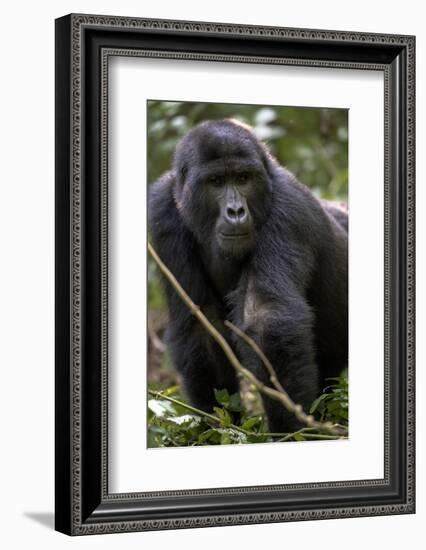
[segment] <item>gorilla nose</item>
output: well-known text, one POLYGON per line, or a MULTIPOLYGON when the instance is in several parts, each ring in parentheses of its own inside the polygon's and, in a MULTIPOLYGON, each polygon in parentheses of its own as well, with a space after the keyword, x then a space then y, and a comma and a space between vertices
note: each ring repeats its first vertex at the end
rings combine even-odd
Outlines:
POLYGON ((247 220, 247 212, 245 208, 241 204, 237 205, 230 205, 228 204, 226 208, 226 215, 227 221, 233 225, 239 225, 244 224, 247 220))

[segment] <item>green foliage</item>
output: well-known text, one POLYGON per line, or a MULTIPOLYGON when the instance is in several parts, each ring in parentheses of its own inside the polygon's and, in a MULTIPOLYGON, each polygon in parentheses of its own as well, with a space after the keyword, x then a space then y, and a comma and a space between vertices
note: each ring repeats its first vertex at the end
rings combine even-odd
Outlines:
MULTIPOLYGON (((189 405, 185 401, 179 394, 179 388, 174 386, 149 399, 148 404, 148 447, 198 446, 211 445, 261 443, 279 441, 302 441, 322 438, 320 434, 314 433, 310 430, 286 434, 270 434, 267 430, 267 423, 263 414, 246 416, 239 393, 230 395, 226 389, 215 390, 215 395, 218 405, 214 409, 214 413, 205 415, 203 411, 198 411, 189 405), (166 397, 173 397, 173 402, 168 401, 166 397)), ((316 414, 323 421, 328 421, 348 426, 348 388, 347 373, 338 378, 331 379, 334 383, 326 388, 321 396, 312 403, 310 412, 316 414)))
POLYGON ((215 390, 215 396, 216 400, 221 406, 230 411, 235 412, 241 412, 243 409, 239 393, 235 393, 230 395, 226 389, 222 389, 220 390, 215 390))
POLYGON ((327 379, 335 383, 326 387, 323 392, 313 403, 310 409, 310 413, 319 415, 320 420, 324 421, 326 420, 346 426, 348 425, 349 406, 348 387, 348 382, 347 371, 337 378, 331 378, 327 379))
POLYGON ((258 442, 264 442, 272 439, 262 434, 265 428, 265 423, 262 415, 242 419, 241 426, 234 424, 236 417, 235 413, 239 414, 243 410, 239 393, 229 395, 226 390, 216 390, 215 395, 219 406, 215 407, 213 414, 216 421, 203 415, 192 412, 188 413, 187 405, 179 395, 177 387, 172 387, 160 393, 165 396, 173 396, 175 402, 170 402, 160 397, 148 399, 148 447, 192 446, 207 445, 240 444, 258 442))

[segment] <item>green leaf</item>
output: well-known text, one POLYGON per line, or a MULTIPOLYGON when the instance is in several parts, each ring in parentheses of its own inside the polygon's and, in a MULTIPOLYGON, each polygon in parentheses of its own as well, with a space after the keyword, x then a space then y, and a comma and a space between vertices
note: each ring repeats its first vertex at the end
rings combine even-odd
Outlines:
POLYGON ((328 396, 327 394, 321 394, 312 404, 310 408, 310 414, 312 414, 317 410, 319 406, 328 396))
POLYGON ((201 417, 195 415, 187 414, 185 415, 177 416, 168 418, 169 421, 174 423, 180 426, 193 427, 199 425, 202 420, 201 417))
POLYGON ((219 444, 221 441, 221 432, 219 429, 214 428, 207 430, 198 436, 198 444, 203 444, 207 442, 214 444, 219 444))
POLYGON ((169 396, 176 393, 179 388, 177 387, 179 386, 173 386, 163 391, 163 393, 167 396, 169 396))
POLYGON ((224 430, 222 433, 221 440, 221 445, 230 444, 233 442, 231 433, 228 431, 224 430))
POLYGON ((260 416, 252 416, 245 420, 241 427, 246 430, 251 430, 255 425, 260 423, 262 419, 261 418, 260 416))
POLYGON ((241 398, 239 393, 235 393, 230 396, 230 398, 228 406, 229 410, 235 412, 240 412, 244 409, 241 402, 241 398))
POLYGON ((167 401, 154 399, 148 399, 148 407, 155 415, 159 417, 163 417, 167 415, 174 415, 175 411, 173 404, 167 401))
POLYGON ((269 438, 269 437, 262 434, 249 434, 251 435, 247 435, 247 443, 263 443, 272 441, 272 438, 269 438))
POLYGON ((232 418, 226 409, 222 409, 218 407, 214 407, 214 412, 215 410, 216 415, 219 419, 222 426, 227 427, 229 427, 232 423, 232 418))
POLYGON ((230 397, 228 392, 226 388, 218 390, 214 388, 214 392, 215 396, 217 402, 223 406, 228 406, 230 402, 230 397))

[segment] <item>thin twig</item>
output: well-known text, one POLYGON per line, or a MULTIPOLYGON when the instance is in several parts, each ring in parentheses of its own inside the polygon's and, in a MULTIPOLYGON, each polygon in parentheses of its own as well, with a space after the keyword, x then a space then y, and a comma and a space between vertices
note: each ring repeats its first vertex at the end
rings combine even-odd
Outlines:
POLYGON ((148 250, 162 272, 192 313, 220 346, 235 370, 244 376, 263 394, 281 403, 288 411, 293 413, 299 421, 308 426, 337 436, 342 436, 347 435, 347 430, 336 429, 331 422, 320 422, 315 420, 312 415, 307 415, 300 404, 295 404, 287 394, 278 389, 267 386, 257 379, 252 372, 242 365, 226 340, 222 335, 211 323, 201 311, 200 307, 194 303, 159 256, 149 241, 148 244, 148 250))
POLYGON ((148 394, 152 396, 157 398, 166 400, 180 406, 182 406, 188 410, 215 422, 220 423, 220 419, 214 415, 202 410, 195 407, 187 403, 183 402, 171 397, 166 395, 160 391, 148 390, 148 394))
POLYGON ((313 439, 340 439, 340 436, 324 434, 312 433, 318 429, 306 427, 291 433, 287 434, 287 435, 279 440, 279 442, 285 442, 290 440, 298 434, 302 434, 304 438, 313 439))
POLYGON ((301 432, 304 438, 312 440, 333 440, 346 439, 345 436, 326 434, 320 433, 304 433, 301 431, 296 431, 298 432, 291 433, 284 437, 278 440, 277 442, 285 442, 289 441, 293 438, 295 434, 301 432))
POLYGON ((228 320, 224 320, 224 324, 229 328, 247 343, 255 352, 258 356, 263 362, 265 366, 269 373, 271 381, 278 391, 287 394, 280 382, 274 369, 272 365, 265 355, 264 353, 254 340, 228 320))
POLYGON ((314 428, 310 428, 306 427, 288 434, 287 435, 278 441, 283 442, 284 442, 289 440, 299 433, 305 435, 307 435, 316 429, 314 428))

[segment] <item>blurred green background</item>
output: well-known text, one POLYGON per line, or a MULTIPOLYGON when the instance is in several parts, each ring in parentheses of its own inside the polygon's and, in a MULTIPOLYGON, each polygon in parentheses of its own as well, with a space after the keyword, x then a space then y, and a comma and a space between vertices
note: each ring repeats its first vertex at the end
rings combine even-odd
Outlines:
MULTIPOLYGON (((207 120, 225 118, 234 118, 252 126, 257 137, 266 143, 274 156, 319 197, 337 201, 346 201, 348 188, 348 111, 343 109, 288 107, 182 102, 148 101, 148 183, 152 183, 171 167, 174 151, 178 140, 197 123, 207 120)), ((153 262, 149 259, 148 272, 148 317, 149 339, 148 380, 151 387, 162 390, 180 382, 171 366, 164 344, 164 331, 167 324, 167 311, 159 280, 157 269, 153 262)))
POLYGON ((258 138, 266 142, 273 155, 317 195, 330 200, 346 200, 348 180, 348 111, 343 109, 280 107, 207 103, 148 101, 148 182, 152 183, 164 172, 170 168, 177 141, 196 124, 207 120, 225 118, 235 118, 252 126, 258 138))

